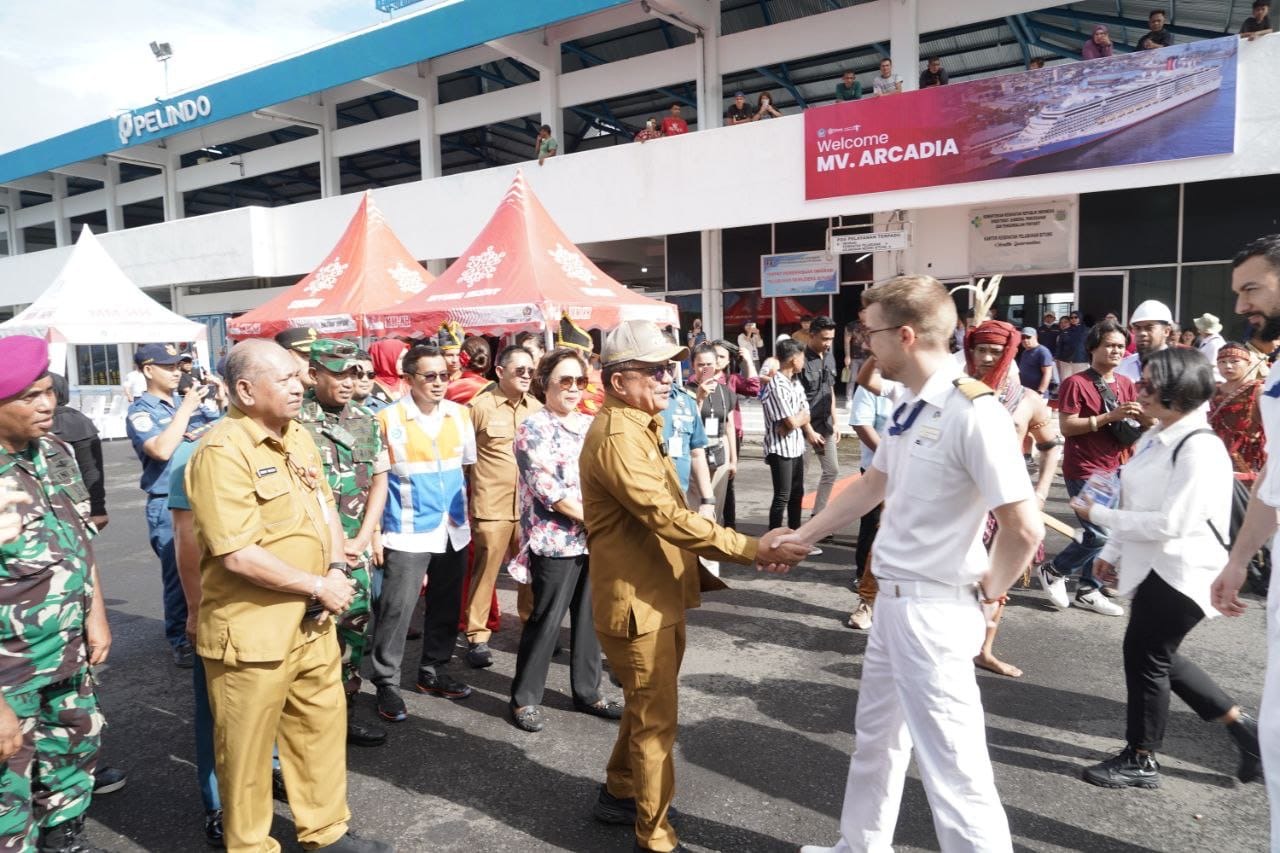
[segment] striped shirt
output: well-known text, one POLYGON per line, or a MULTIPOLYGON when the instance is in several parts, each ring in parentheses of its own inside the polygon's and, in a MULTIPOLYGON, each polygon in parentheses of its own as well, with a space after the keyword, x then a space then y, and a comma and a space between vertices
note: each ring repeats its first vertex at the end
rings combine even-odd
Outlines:
POLYGON ((377 414, 384 444, 389 453, 388 496, 383 515, 383 542, 389 549, 419 553, 444 553, 451 544, 454 550, 462 550, 471 540, 463 466, 476 463, 476 438, 469 415, 465 407, 443 399, 430 415, 422 414, 409 393, 377 414))
POLYGON ((786 458, 800 457, 804 455, 805 442, 803 428, 794 429, 781 436, 774 426, 786 418, 808 410, 808 400, 804 389, 798 379, 789 379, 780 372, 763 388, 761 400, 766 427, 763 444, 765 455, 773 454, 786 458))

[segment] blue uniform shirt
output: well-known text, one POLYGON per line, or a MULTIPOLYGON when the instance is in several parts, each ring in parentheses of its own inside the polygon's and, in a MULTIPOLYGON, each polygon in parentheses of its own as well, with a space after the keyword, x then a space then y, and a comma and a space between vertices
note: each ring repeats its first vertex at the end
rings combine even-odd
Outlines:
MULTIPOLYGON (((140 488, 150 496, 166 496, 169 491, 169 469, 171 460, 157 460, 147 455, 143 449, 145 442, 158 435, 169 426, 181 401, 176 395, 170 400, 164 400, 147 391, 133 401, 129 408, 126 423, 127 434, 142 465, 140 488)), ((188 427, 188 433, 212 420, 202 408, 198 408, 191 416, 188 427)))
POLYGON ((696 398, 673 382, 668 408, 662 413, 663 425, 663 438, 669 455, 675 467, 681 488, 687 491, 691 474, 691 450, 706 448, 708 441, 696 398))

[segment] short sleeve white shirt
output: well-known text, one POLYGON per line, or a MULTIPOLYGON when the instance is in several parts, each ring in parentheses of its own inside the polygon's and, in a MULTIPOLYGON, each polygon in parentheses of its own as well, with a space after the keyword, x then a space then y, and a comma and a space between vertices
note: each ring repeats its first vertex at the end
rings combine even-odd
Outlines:
MULTIPOLYGON (((858 386, 854 394, 850 412, 849 426, 853 427, 860 426, 869 427, 882 438, 892 409, 892 404, 889 398, 883 395, 874 395, 864 387, 858 386)), ((871 468, 876 450, 861 442, 860 467, 864 470, 871 468)))
POLYGON ((872 566, 877 578, 882 581, 923 581, 960 586, 978 582, 988 569, 989 559, 980 539, 988 510, 1034 497, 1011 416, 992 394, 970 401, 953 384, 965 373, 949 359, 928 379, 918 395, 907 390, 895 406, 884 439, 872 462, 887 477, 881 530, 873 547, 872 566))
MULTIPOLYGON (((1280 460, 1277 455, 1280 454, 1280 370, 1273 370, 1265 381, 1262 393, 1257 397, 1264 429, 1268 459, 1258 493, 1260 499, 1270 506, 1280 509, 1280 460)), ((1273 551, 1279 542, 1273 544, 1273 551)))

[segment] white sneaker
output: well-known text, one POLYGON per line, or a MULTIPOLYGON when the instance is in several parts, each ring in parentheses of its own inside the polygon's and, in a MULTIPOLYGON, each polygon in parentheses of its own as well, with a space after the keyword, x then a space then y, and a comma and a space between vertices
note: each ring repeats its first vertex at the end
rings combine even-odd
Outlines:
POLYGON ((873 613, 872 607, 866 600, 860 600, 856 608, 850 615, 846 621, 847 626, 854 629, 865 630, 870 628, 872 623, 873 613))
POLYGON ((1100 590, 1095 588, 1085 592, 1077 592, 1074 603, 1078 606, 1106 616, 1124 616, 1124 609, 1110 601, 1100 590))
POLYGON ((813 546, 809 552, 809 556, 815 556, 822 555, 823 551, 820 547, 813 546))
POLYGON ((1058 610, 1066 610, 1070 605, 1070 599, 1067 592, 1065 579, 1053 571, 1049 562, 1045 561, 1036 567, 1036 572, 1043 590, 1045 591, 1051 604, 1058 610))

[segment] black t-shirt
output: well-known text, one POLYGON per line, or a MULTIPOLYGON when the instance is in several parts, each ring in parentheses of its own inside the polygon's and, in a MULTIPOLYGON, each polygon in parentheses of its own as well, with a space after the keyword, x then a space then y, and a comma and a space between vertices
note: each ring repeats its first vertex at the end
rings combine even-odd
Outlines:
POLYGON ((1266 15, 1260 23, 1251 16, 1245 20, 1240 29, 1240 33, 1246 33, 1262 31, 1271 29, 1271 25, 1269 15, 1266 15))
POLYGON ((1152 43, 1164 47, 1171 46, 1173 43, 1172 33, 1163 29, 1157 32, 1155 31, 1150 31, 1142 36, 1138 43, 1138 49, 1146 49, 1145 44, 1152 43))
POLYGON ((823 436, 831 435, 833 431, 832 395, 836 377, 834 358, 830 351, 821 356, 806 347, 804 367, 798 375, 809 402, 811 425, 815 432, 823 436))
POLYGON ((197 380, 193 373, 183 372, 179 380, 177 391, 179 395, 183 395, 195 384, 197 384, 197 380))
POLYGON ((937 74, 926 69, 920 73, 919 88, 924 88, 941 85, 946 85, 948 82, 948 76, 946 70, 940 68, 937 74))
MULTIPOLYGON (((709 466, 713 469, 727 463, 727 447, 724 442, 726 430, 734 428, 730 415, 737 404, 736 395, 722 382, 701 403, 700 414, 706 427, 709 418, 717 418, 715 437, 708 433, 707 457, 709 466)), ((696 398, 698 388, 696 383, 690 383, 687 388, 696 398)))
POLYGON ((725 114, 726 119, 731 122, 735 120, 739 121, 752 119, 755 113, 750 104, 744 104, 740 109, 735 104, 731 104, 725 114))

